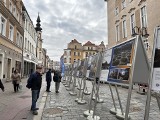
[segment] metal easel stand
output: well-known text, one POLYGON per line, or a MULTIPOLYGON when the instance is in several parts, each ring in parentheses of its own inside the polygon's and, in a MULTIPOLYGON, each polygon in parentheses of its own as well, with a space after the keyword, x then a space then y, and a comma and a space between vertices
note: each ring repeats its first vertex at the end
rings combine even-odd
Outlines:
MULTIPOLYGON (((83 85, 82 91, 80 88, 79 93, 80 91, 80 96, 77 102, 77 103, 82 105, 87 103, 86 100, 83 99, 84 96, 83 91, 84 93, 85 84, 84 84, 83 85)), ((83 80, 82 78, 83 82, 83 84, 85 79, 85 78, 85 76, 83 80)), ((82 84, 81 85, 82 87, 82 84)))
MULTIPOLYGON (((104 101, 104 100, 99 98, 99 94, 97 94, 97 103, 103 103, 104 101)), ((99 89, 99 85, 101 84, 96 85, 98 84, 95 85, 94 93, 95 94, 97 93, 95 91, 97 91, 97 88, 99 89), (96 89, 96 90, 95 90, 95 89, 96 89)), ((95 95, 93 95, 92 100, 95 100, 96 99, 95 95)))
MULTIPOLYGON (((82 79, 80 81, 78 80, 78 87, 77 88, 78 90, 82 90, 83 89, 82 86, 82 80, 85 78, 81 78, 82 79)), ((78 79, 81 79, 79 77, 78 79)))
POLYGON ((117 112, 116 117, 121 120, 124 120, 125 118, 125 114, 123 110, 122 103, 121 105, 121 101, 117 87, 117 85, 115 85, 115 87, 118 99, 120 107, 121 112, 117 112))
POLYGON ((77 95, 77 94, 75 90, 76 82, 76 75, 74 78, 72 90, 68 93, 73 96, 77 95))
POLYGON ((69 83, 67 87, 66 85, 67 88, 66 89, 67 91, 71 91, 71 87, 70 89, 73 78, 72 72, 71 71, 69 83))
POLYGON ((93 115, 93 111, 91 110, 92 108, 92 100, 94 92, 96 81, 96 77, 94 81, 92 84, 93 87, 92 88, 91 96, 89 104, 89 110, 85 111, 84 112, 84 116, 87 117, 93 115))
POLYGON ((99 92, 99 87, 100 83, 99 78, 96 78, 96 84, 98 80, 98 85, 96 85, 95 99, 94 104, 93 114, 91 116, 91 114, 86 118, 89 120, 100 120, 100 117, 96 115, 95 116, 97 103, 98 101, 97 102, 98 98, 99 94, 98 96, 99 92))
POLYGON ((85 87, 83 93, 86 95, 90 95, 91 93, 90 91, 89 93, 86 83, 86 77, 84 80, 84 85, 85 87))
POLYGON ((66 85, 63 86, 67 87, 69 86, 70 77, 69 73, 67 77, 66 85))
MULTIPOLYGON (((85 77, 80 78, 82 79, 78 78, 79 80, 78 79, 79 88, 82 88, 82 82, 84 78, 85 77)), ((75 100, 76 103, 80 98, 81 96, 81 90, 83 89, 79 89, 77 88, 79 91, 78 96, 75 100)))
POLYGON ((113 92, 111 88, 111 84, 109 82, 109 86, 112 98, 113 102, 114 108, 112 108, 110 109, 110 113, 115 115, 120 112, 121 112, 120 109, 117 109, 115 101, 113 94, 113 92))

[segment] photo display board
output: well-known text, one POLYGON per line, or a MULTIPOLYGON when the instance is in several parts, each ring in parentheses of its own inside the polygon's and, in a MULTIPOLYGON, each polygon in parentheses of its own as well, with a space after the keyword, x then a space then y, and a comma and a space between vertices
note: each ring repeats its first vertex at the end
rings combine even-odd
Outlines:
POLYGON ((132 63, 133 52, 134 48, 133 50, 135 40, 131 40, 116 46, 112 48, 111 64, 110 65, 108 77, 108 82, 113 82, 127 84, 129 83, 129 79, 130 67, 132 63))
POLYGON ((93 56, 91 60, 91 62, 89 74, 89 79, 94 79, 96 75, 97 68, 97 64, 98 60, 97 62, 99 56, 98 55, 100 54, 97 54, 93 56))
POLYGON ((89 74, 91 66, 91 61, 93 56, 89 56, 87 59, 88 63, 87 66, 87 70, 86 77, 89 78, 89 74))
POLYGON ((77 75, 77 68, 78 62, 77 61, 73 63, 73 70, 72 75, 77 75))
POLYGON ((84 59, 80 61, 78 65, 77 72, 77 76, 81 78, 83 77, 84 73, 83 74, 84 67, 85 59, 84 59))
POLYGON ((105 51, 103 57, 101 70, 100 81, 107 81, 109 71, 111 60, 112 53, 112 49, 109 49, 105 51))
POLYGON ((153 67, 153 77, 152 86, 152 90, 156 90, 160 91, 160 28, 158 28, 157 31, 157 35, 155 39, 155 49, 153 50, 155 50, 153 67))

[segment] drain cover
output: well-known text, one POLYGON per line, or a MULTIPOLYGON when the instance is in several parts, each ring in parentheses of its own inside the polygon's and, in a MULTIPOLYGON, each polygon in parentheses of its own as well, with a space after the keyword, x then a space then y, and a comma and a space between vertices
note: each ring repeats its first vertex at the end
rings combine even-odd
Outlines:
POLYGON ((131 110, 131 112, 138 112, 142 110, 140 107, 132 107, 131 110))
POLYGON ((46 116, 55 117, 56 116, 64 114, 63 113, 63 109, 59 108, 49 108, 47 109, 42 113, 46 116))

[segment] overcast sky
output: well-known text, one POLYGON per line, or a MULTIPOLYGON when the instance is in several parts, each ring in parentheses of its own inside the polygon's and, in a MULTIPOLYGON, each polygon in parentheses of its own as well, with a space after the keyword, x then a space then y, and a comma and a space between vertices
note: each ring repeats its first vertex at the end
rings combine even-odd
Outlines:
POLYGON ((63 53, 65 48, 67 48, 67 45, 71 40, 76 39, 83 44, 89 41, 99 45, 103 40, 106 46, 107 42, 107 13, 106 2, 103 1, 105 0, 23 0, 25 6, 35 26, 36 20, 39 12, 40 15, 42 31, 43 47, 47 49, 47 54, 51 59, 55 61, 59 61, 60 57, 63 53))

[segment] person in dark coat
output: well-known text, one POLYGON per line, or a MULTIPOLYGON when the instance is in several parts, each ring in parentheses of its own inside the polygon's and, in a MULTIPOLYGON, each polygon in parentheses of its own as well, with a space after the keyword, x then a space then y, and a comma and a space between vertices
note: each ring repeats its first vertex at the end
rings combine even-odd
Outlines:
POLYGON ((55 71, 54 69, 54 73, 53 80, 55 83, 55 92, 58 93, 59 93, 59 89, 62 76, 61 77, 61 72, 57 70, 55 71))
POLYGON ((4 92, 4 86, 0 78, 0 87, 3 92, 4 92))
POLYGON ((36 107, 36 103, 39 97, 41 87, 42 83, 42 76, 41 72, 42 68, 41 66, 36 66, 36 71, 30 75, 30 76, 27 82, 27 86, 25 87, 30 88, 31 88, 32 94, 32 100, 31 111, 33 111, 33 115, 38 115, 38 114, 37 110, 40 109, 36 107))
POLYGON ((50 89, 50 87, 52 79, 51 73, 51 69, 49 69, 46 74, 46 81, 47 83, 46 92, 51 92, 50 89))

